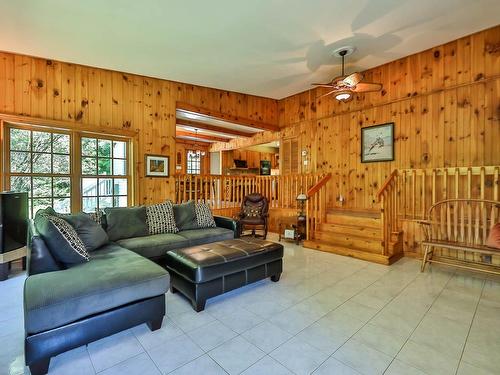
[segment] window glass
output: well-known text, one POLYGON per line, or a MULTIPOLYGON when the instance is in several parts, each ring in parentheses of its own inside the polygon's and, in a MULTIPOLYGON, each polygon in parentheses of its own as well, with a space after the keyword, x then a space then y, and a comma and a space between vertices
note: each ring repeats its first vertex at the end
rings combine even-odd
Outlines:
POLYGON ((128 206, 128 186, 129 180, 123 177, 127 175, 127 144, 126 142, 97 138, 91 138, 83 137, 81 141, 82 181, 82 204, 83 210, 88 212, 100 208, 122 206, 128 206))
POLYGON ((29 195, 30 216, 33 217, 38 209, 51 206, 59 212, 66 213, 71 211, 71 175, 70 135, 65 133, 13 128, 9 128, 9 166, 10 189, 14 191, 27 191, 29 195))
POLYGON ((125 206, 129 205, 130 176, 128 170, 128 142, 105 137, 87 136, 77 131, 49 130, 45 128, 33 126, 28 128, 10 124, 6 127, 7 171, 7 186, 14 191, 27 191, 29 196, 30 217, 34 216, 37 210, 51 206, 58 212, 67 213, 81 208, 84 212, 90 212, 98 208, 125 206), (76 171, 72 171, 72 163, 74 159, 82 161, 76 171))
POLYGON ((200 174, 201 172, 201 158, 202 156, 200 151, 199 150, 193 151, 194 150, 190 150, 188 151, 187 152, 187 174, 200 174))

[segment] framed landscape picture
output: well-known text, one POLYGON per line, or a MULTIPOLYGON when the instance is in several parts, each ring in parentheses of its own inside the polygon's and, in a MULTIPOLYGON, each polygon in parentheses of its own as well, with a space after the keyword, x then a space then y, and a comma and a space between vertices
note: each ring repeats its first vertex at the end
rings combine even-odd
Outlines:
POLYGON ((147 177, 169 177, 169 156, 153 155, 146 155, 145 160, 145 173, 147 177))
POLYGON ((367 127, 361 129, 361 162, 373 162, 390 161, 394 160, 394 123, 387 123, 385 124, 367 127))

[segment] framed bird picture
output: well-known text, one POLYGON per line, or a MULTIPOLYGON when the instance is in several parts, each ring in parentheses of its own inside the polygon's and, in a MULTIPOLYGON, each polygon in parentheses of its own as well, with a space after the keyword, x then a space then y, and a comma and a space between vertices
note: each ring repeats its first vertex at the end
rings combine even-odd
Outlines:
POLYGON ((361 163, 372 162, 394 161, 394 123, 387 123, 368 127, 361 128, 361 163))

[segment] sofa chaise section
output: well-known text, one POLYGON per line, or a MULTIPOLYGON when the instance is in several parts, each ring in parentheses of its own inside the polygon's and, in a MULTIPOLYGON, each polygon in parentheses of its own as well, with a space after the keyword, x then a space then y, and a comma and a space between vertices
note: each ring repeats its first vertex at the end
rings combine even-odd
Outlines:
POLYGON ((47 374, 51 357, 146 322, 152 330, 160 329, 165 313, 165 294, 169 286, 169 275, 163 268, 146 258, 113 243, 108 244, 93 252, 91 261, 68 267, 62 266, 52 256, 44 240, 38 236, 34 227, 30 225, 28 260, 28 277, 25 282, 24 297, 25 331, 25 360, 33 375, 47 374))

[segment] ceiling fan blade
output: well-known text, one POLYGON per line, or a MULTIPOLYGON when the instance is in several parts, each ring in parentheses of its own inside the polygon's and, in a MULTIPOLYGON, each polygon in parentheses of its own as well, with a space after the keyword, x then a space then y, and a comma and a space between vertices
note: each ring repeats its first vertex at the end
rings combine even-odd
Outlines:
POLYGON ((360 73, 356 72, 347 76, 342 80, 345 85, 352 88, 354 87, 363 79, 363 75, 360 73))
POLYGON ((352 91, 357 92, 367 92, 380 91, 382 88, 382 84, 377 83, 359 82, 352 90, 352 91))
POLYGON ((333 90, 329 91, 329 92, 318 97, 315 99, 319 99, 332 94, 338 91, 339 90, 333 90))
POLYGON ((330 88, 334 86, 330 83, 312 83, 311 85, 319 87, 330 87, 330 88))

